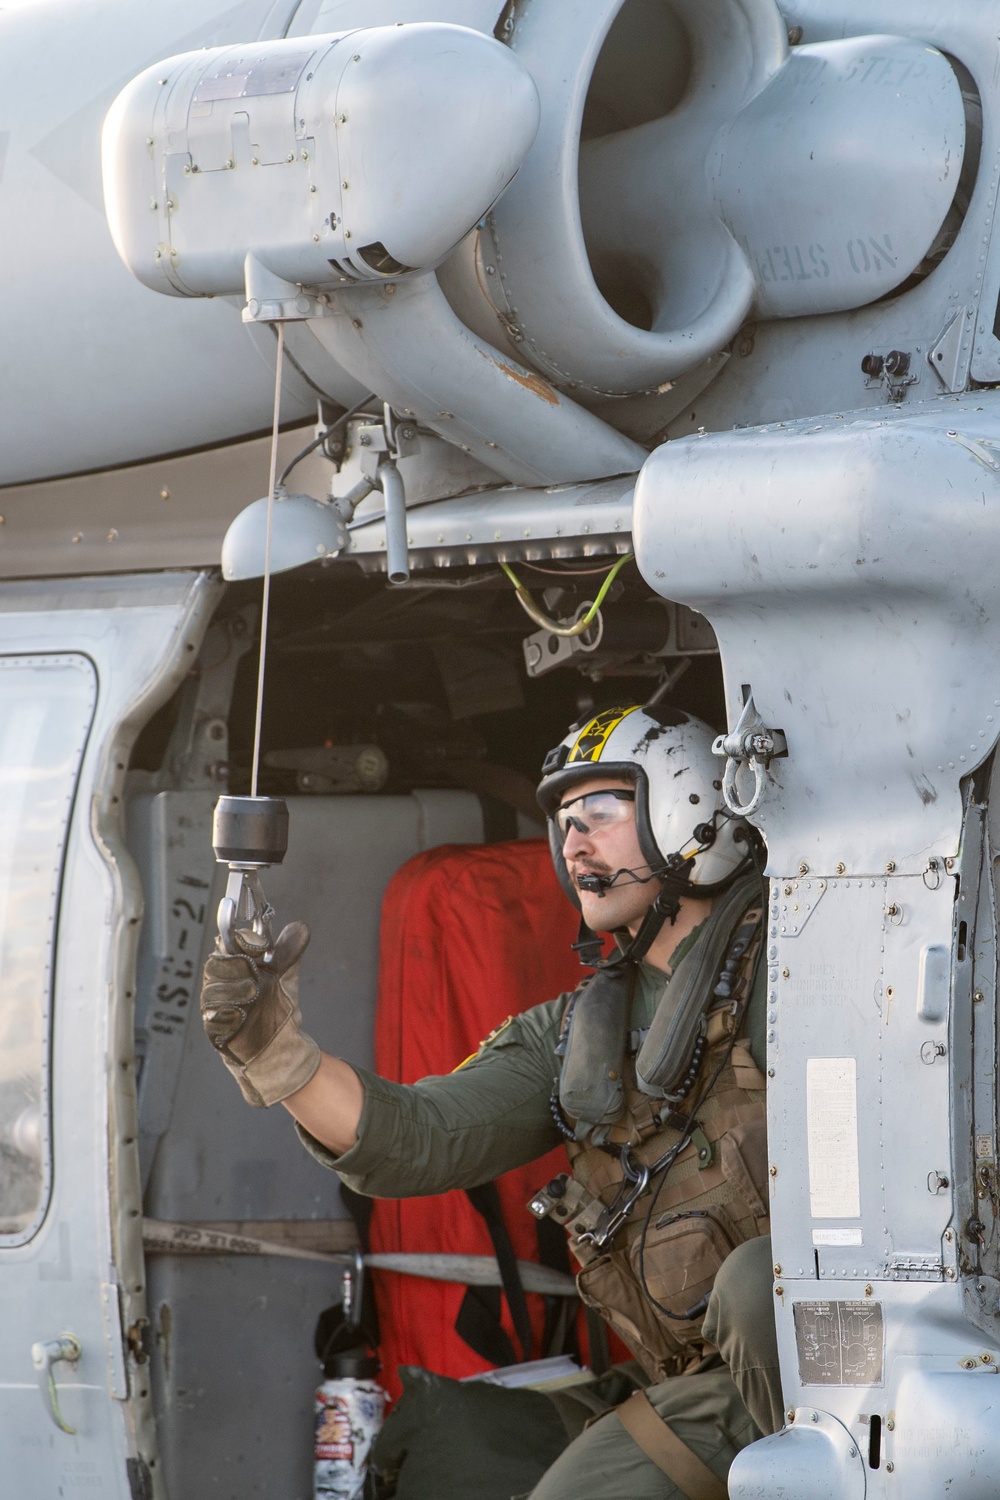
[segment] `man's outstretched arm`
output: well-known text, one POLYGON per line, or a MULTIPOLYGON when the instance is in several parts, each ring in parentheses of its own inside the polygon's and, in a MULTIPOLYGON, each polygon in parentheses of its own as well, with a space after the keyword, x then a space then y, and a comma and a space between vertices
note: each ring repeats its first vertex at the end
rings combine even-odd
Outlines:
POLYGON ((325 1165, 337 1170, 355 1190, 377 1196, 414 1196, 476 1185, 544 1153, 560 1141, 548 1105, 556 1066, 554 1050, 565 997, 535 1007, 501 1027, 469 1062, 453 1073, 407 1085, 394 1083, 325 1053, 302 1031, 297 996, 298 965, 309 937, 303 924, 292 924, 280 934, 270 960, 256 961, 221 953, 211 954, 206 964, 200 1005, 206 1033, 250 1104, 263 1108, 282 1101, 296 1120, 303 1144, 325 1165))
POLYGON ((334 1156, 342 1156, 357 1145, 359 1126, 365 1101, 365 1089, 357 1072, 347 1062, 321 1051, 319 1066, 307 1084, 281 1101, 289 1112, 308 1134, 334 1156))

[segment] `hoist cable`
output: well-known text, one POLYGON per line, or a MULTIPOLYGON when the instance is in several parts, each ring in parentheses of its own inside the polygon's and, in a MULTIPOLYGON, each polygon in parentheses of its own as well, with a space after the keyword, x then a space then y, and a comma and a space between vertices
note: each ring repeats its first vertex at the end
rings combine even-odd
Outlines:
POLYGON ((513 584, 518 601, 531 620, 553 635, 563 638, 570 638, 581 636, 593 622, 605 597, 621 568, 634 556, 629 552, 610 567, 593 602, 580 619, 568 624, 553 620, 540 609, 529 590, 522 585, 511 567, 501 560, 500 566, 513 584))
POLYGON ((284 325, 280 320, 277 324, 277 349, 268 495, 259 655, 250 795, 257 797, 266 655, 269 608, 273 514, 276 486, 281 388, 284 348, 284 325))

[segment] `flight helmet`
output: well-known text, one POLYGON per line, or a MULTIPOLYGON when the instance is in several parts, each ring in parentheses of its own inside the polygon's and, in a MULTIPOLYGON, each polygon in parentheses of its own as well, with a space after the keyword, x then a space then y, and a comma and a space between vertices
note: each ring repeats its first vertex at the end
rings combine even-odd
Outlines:
POLYGON ((631 783, 634 788, 636 828, 642 856, 653 873, 682 872, 693 896, 699 887, 711 888, 711 894, 726 884, 748 855, 747 826, 727 813, 722 798, 722 767, 711 751, 715 733, 696 717, 674 708, 633 706, 605 710, 574 726, 560 744, 547 754, 536 797, 547 818, 552 859, 562 886, 574 904, 579 905, 577 893, 569 878, 554 814, 571 787, 605 775, 631 783), (688 852, 700 845, 704 847, 687 862, 688 852))

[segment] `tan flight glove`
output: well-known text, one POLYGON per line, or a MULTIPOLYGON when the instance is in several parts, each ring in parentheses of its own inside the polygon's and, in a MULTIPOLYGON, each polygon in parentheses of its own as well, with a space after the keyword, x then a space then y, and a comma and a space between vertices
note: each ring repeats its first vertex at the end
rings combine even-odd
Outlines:
POLYGON ((301 1089, 316 1074, 322 1056, 318 1045, 301 1030, 301 1014, 298 1003, 298 965, 311 937, 307 925, 295 921, 282 929, 269 960, 260 961, 216 951, 208 957, 204 969, 201 996, 202 1023, 210 1040, 237 1081, 246 1101, 256 1107, 269 1107, 301 1089))

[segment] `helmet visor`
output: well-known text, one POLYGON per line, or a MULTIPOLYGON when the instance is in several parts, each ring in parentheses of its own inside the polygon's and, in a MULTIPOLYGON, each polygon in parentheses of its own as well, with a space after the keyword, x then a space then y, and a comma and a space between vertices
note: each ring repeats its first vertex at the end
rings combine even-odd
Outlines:
POLYGON ((583 834, 599 834, 603 828, 633 820, 634 814, 634 805, 635 792, 631 789, 602 789, 581 795, 562 804, 555 810, 554 821, 558 831, 560 847, 564 844, 571 827, 583 834))

